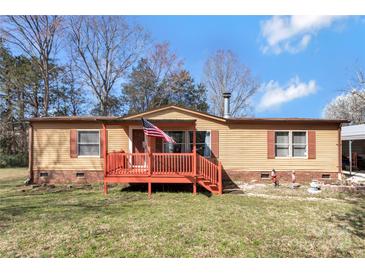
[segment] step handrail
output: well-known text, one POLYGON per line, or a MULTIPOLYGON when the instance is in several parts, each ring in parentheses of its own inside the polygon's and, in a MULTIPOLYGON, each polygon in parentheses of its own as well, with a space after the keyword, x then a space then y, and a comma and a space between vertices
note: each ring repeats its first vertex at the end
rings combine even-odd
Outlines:
POLYGON ((218 164, 213 163, 212 161, 200 155, 197 155, 197 176, 201 176, 205 179, 209 180, 211 184, 216 186, 217 187, 220 194, 222 193, 222 166, 220 161, 218 161, 218 164))

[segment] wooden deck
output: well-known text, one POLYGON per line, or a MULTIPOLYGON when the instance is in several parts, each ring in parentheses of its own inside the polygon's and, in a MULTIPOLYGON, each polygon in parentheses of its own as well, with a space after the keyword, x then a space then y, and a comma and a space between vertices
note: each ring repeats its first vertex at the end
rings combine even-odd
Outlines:
POLYGON ((187 183, 193 185, 193 193, 196 194, 196 184, 199 184, 214 194, 222 194, 222 168, 220 162, 216 164, 209 159, 203 157, 195 153, 136 153, 112 152, 106 154, 105 163, 104 190, 107 194, 107 187, 109 183, 147 183, 149 186, 149 195, 151 195, 151 183, 187 183))
POLYGON ((108 190, 108 184, 113 183, 148 183, 148 195, 151 196, 153 183, 183 183, 192 184, 193 188, 193 194, 196 194, 198 184, 214 194, 218 195, 222 194, 222 166, 220 162, 215 163, 210 159, 204 157, 198 154, 196 150, 196 131, 194 126, 193 135, 193 151, 190 153, 159 153, 153 152, 152 145, 152 137, 148 137, 147 152, 143 153, 113 152, 108 152, 108 143, 106 129, 106 124, 103 123, 103 138, 105 143, 103 146, 104 170, 104 193, 107 194, 108 190))

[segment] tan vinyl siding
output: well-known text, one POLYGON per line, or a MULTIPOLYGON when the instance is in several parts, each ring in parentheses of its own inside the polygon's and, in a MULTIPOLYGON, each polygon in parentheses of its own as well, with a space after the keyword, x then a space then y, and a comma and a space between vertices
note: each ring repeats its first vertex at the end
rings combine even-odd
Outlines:
POLYGON ((128 152, 128 140, 129 142, 128 135, 128 129, 127 127, 115 126, 108 126, 108 131, 107 129, 108 135, 108 152, 115 151, 119 151, 124 150, 122 151, 128 152))
POLYGON ((316 159, 287 158, 275 159, 267 159, 267 129, 255 129, 251 130, 247 129, 235 129, 233 130, 220 132, 220 147, 223 148, 220 152, 220 159, 225 167, 230 169, 239 170, 256 171, 276 169, 277 170, 301 170, 324 171, 331 171, 336 172, 338 169, 338 161, 337 130, 316 130, 317 148, 316 159), (237 155, 234 157, 231 155, 237 155))
POLYGON ((219 158, 225 169, 252 171, 259 171, 270 170, 274 168, 279 171, 282 170, 302 170, 338 172, 338 132, 336 127, 327 125, 315 126, 310 124, 310 122, 306 125, 299 125, 294 123, 288 124, 288 123, 276 125, 271 123, 263 124, 236 124, 229 127, 223 123, 207 118, 198 115, 188 114, 178 110, 166 110, 148 115, 146 117, 152 119, 197 119, 196 124, 197 130, 205 130, 214 129, 219 130, 219 158), (316 159, 301 159, 297 158, 277 159, 267 159, 267 130, 316 130, 316 159))
MULTIPOLYGON (((34 130, 33 169, 40 169, 65 170, 103 170, 103 159, 99 157, 86 157, 70 158, 70 128, 81 129, 100 129, 102 135, 101 124, 91 122, 79 123, 70 123, 72 122, 62 123, 57 122, 55 123, 34 123, 34 130)), ((125 129, 117 126, 111 126, 108 130, 108 151, 119 150, 128 151, 128 136, 125 129)))
MULTIPOLYGON (((174 109, 168 109, 144 115, 144 117, 152 119, 196 119, 196 130, 219 130, 219 157, 225 169, 235 170, 256 171, 270 170, 274 168, 278 170, 300 170, 338 172, 338 132, 336 127, 332 125, 313 125, 309 122, 301 125, 295 122, 287 123, 254 123, 236 124, 228 126, 224 123, 207 117, 174 109), (267 159, 267 130, 316 130, 316 159, 300 159, 296 158, 280 159, 267 159)), ((94 122, 77 123, 73 122, 34 122, 34 169, 75 170, 103 170, 103 159, 96 157, 88 157, 70 158, 70 128, 83 129, 101 129, 101 124, 94 122)), ((128 127, 111 126, 108 130, 108 151, 119 150, 129 151, 128 127)))
POLYGON ((226 128, 226 126, 222 123, 218 121, 200 116, 192 114, 177 110, 164 110, 157 113, 147 115, 143 116, 150 119, 184 119, 186 120, 197 119, 196 124, 197 129, 203 130, 220 129, 223 127, 226 128))

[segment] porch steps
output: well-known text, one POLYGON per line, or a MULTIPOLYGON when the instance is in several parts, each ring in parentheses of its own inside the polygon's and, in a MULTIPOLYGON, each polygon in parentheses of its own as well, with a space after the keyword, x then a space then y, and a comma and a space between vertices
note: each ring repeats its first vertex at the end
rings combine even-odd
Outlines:
POLYGON ((217 195, 219 194, 219 190, 217 186, 216 185, 211 183, 211 181, 206 179, 202 176, 197 176, 197 183, 209 191, 213 194, 217 195))

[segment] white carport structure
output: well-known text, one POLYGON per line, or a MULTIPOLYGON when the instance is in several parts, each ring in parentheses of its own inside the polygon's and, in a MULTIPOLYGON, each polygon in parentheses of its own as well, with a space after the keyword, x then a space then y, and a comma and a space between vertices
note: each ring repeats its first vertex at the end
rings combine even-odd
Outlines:
POLYGON ((341 137, 342 141, 348 141, 348 149, 350 174, 351 176, 352 170, 352 164, 353 166, 352 159, 352 145, 353 141, 358 140, 365 140, 365 124, 360 124, 362 125, 343 126, 341 130, 341 137))

